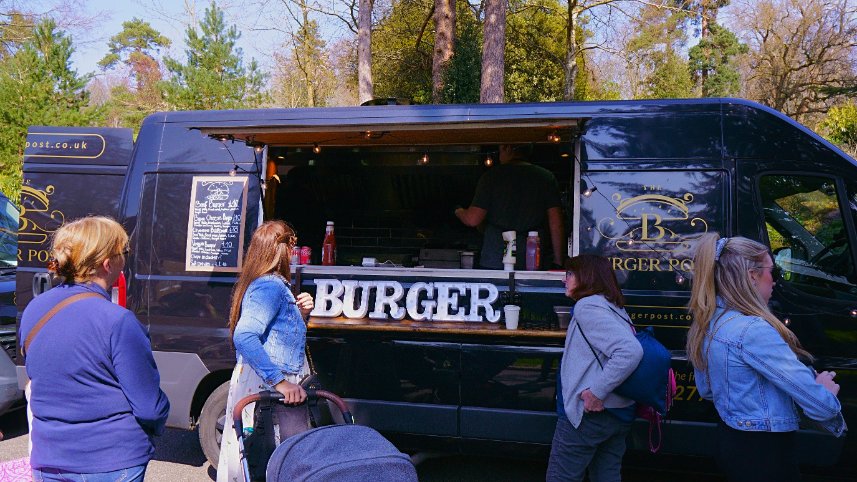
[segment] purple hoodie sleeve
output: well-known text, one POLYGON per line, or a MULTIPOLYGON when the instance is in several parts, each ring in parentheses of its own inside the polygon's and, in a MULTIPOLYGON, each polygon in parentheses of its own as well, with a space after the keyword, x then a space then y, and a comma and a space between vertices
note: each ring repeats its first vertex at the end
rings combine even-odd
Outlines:
POLYGON ((159 436, 163 431, 170 407, 167 397, 160 389, 160 378, 152 353, 150 340, 145 329, 132 313, 127 312, 115 326, 111 336, 111 351, 117 378, 137 420, 147 433, 159 436))

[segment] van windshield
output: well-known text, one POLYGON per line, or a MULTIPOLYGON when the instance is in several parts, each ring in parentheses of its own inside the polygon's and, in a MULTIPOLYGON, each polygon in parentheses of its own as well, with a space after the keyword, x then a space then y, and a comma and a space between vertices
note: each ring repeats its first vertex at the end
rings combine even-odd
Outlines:
POLYGON ((9 200, 4 196, 0 198, 0 269, 16 268, 17 264, 17 235, 19 219, 19 213, 17 207, 9 200))

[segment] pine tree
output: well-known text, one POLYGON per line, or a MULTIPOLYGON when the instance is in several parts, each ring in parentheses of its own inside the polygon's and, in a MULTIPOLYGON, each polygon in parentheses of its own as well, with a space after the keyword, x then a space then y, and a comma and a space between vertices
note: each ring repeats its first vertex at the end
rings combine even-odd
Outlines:
POLYGON ((147 22, 135 18, 130 21, 124 22, 122 31, 112 37, 108 44, 109 52, 98 64, 105 70, 117 67, 121 65, 127 68, 133 86, 124 83, 113 87, 110 92, 110 99, 105 105, 109 125, 129 127, 136 130, 144 117, 164 107, 160 84, 162 77, 160 66, 155 56, 159 49, 170 46, 170 40, 162 35, 147 22))
POLYGON ((22 164, 27 128, 32 125, 80 126, 94 125, 100 121, 101 110, 89 107, 89 95, 85 88, 91 74, 80 76, 70 67, 70 57, 74 50, 71 38, 57 28, 54 20, 45 20, 35 26, 31 37, 19 44, 9 45, 7 53, 0 61, 0 125, 5 126, 0 131, 0 187, 10 199, 18 200, 22 177, 22 164))
POLYGON ((748 47, 744 44, 740 43, 733 32, 713 22, 709 24, 710 34, 689 50, 689 65, 695 82, 700 82, 702 86, 702 96, 707 97, 722 97, 736 95, 740 89, 740 76, 736 60, 737 56, 748 52, 748 47))
POLYGON ((165 100, 170 107, 180 110, 195 110, 249 108, 259 106, 266 99, 263 90, 265 75, 259 69, 256 61, 252 60, 246 69, 243 64, 243 50, 235 46, 240 34, 234 25, 227 28, 224 21, 224 12, 212 1, 199 24, 199 32, 190 26, 186 31, 187 63, 183 64, 176 59, 168 58, 164 62, 171 75, 170 79, 162 84, 165 100))

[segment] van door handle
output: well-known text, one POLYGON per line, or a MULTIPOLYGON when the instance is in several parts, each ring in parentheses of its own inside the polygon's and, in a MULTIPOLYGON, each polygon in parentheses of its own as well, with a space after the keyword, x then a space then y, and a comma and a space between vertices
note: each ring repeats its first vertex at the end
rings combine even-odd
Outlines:
POLYGON ((37 273, 33 275, 32 286, 32 291, 34 296, 37 296, 47 291, 52 288, 51 276, 50 273, 37 273))

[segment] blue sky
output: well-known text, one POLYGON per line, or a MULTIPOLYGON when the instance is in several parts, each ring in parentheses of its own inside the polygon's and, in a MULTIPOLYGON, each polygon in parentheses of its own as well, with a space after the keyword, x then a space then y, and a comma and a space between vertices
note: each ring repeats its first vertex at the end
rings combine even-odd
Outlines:
MULTIPOLYGON (((186 26, 183 22, 187 22, 189 18, 185 13, 185 4, 195 5, 197 14, 201 17, 209 2, 188 0, 83 0, 83 16, 98 16, 91 28, 81 29, 69 28, 76 50, 72 57, 73 66, 80 74, 91 73, 102 74, 97 62, 107 53, 107 44, 109 38, 122 30, 122 23, 136 17, 143 19, 172 41, 172 45, 165 53, 182 61, 186 59, 184 41, 186 26)), ((223 1, 218 3, 225 9, 227 25, 237 24, 242 35, 238 45, 243 49, 245 65, 249 62, 251 57, 256 59, 264 69, 268 66, 272 49, 277 48, 280 34, 267 30, 253 30, 254 19, 252 14, 247 14, 246 2, 233 2, 231 5, 223 1)))

